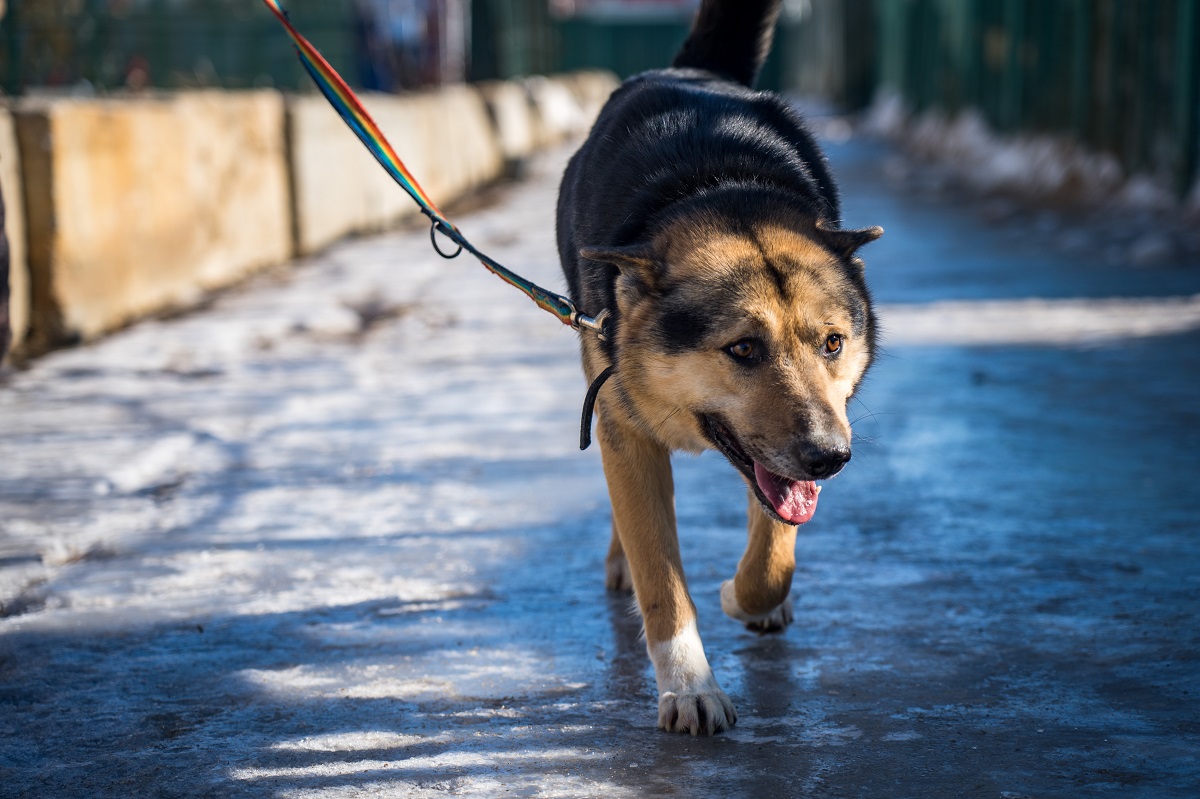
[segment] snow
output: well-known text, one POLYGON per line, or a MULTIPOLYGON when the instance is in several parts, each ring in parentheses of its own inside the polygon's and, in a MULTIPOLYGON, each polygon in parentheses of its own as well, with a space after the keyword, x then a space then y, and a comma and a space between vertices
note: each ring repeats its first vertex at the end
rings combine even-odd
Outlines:
POLYGON ((882 92, 864 118, 864 130, 872 134, 900 140, 918 156, 952 165, 956 176, 975 191, 1011 193, 1040 200, 1097 202, 1101 198, 1118 208, 1168 210, 1178 205, 1170 186, 1144 175, 1126 175, 1115 156, 1088 150, 1065 136, 1029 133, 1002 135, 992 130, 978 110, 966 109, 950 117, 936 109, 912 117, 899 96, 882 92))
POLYGON ((1094 300, 1065 299, 1061 300, 1040 299, 969 301, 946 301, 924 304, 882 306, 879 313, 887 344, 1014 345, 1092 346, 1133 338, 1169 335, 1200 328, 1200 294, 1191 297, 1145 298, 1118 298, 1094 300))

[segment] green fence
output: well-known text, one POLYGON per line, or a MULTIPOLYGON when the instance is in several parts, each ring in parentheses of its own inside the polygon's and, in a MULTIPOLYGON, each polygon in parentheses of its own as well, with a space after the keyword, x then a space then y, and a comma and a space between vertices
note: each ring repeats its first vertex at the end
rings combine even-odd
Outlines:
MULTIPOLYGON (((559 67, 568 70, 600 67, 611 70, 623 78, 648 70, 666 67, 682 44, 690 29, 690 17, 682 14, 668 17, 628 17, 582 16, 559 21, 556 26, 561 43, 559 67)), ((796 88, 795 75, 799 70, 794 56, 804 50, 794 46, 800 35, 800 27, 785 23, 777 30, 776 43, 759 79, 759 87, 777 90, 796 88)))
MULTIPOLYGON (((91 88, 100 93, 137 84, 166 88, 193 86, 307 88, 307 80, 283 31, 261 2, 245 0, 153 0, 114 2, 107 0, 38 0, 34 2, 9 2, 7 14, 0 24, 0 85, 12 96, 31 88, 91 88)), ((355 75, 355 32, 350 0, 288 0, 287 7, 301 20, 305 35, 317 45, 334 66, 349 76, 355 75)))
POLYGON ((879 30, 879 79, 882 86, 900 93, 915 111, 936 108, 951 112, 967 107, 978 108, 993 127, 1006 132, 1027 131, 1070 135, 1092 149, 1114 154, 1128 170, 1150 173, 1172 182, 1181 195, 1196 181, 1200 137, 1200 63, 1200 0, 876 0, 879 30))
POLYGON ((468 75, 473 80, 502 79, 534 74, 544 74, 557 71, 561 56, 561 39, 557 25, 550 15, 548 0, 472 0, 470 7, 472 31, 468 75))
MULTIPOLYGON (((851 110, 867 105, 880 87, 899 93, 915 111, 937 108, 950 113, 968 107, 979 109, 993 127, 1006 132, 1028 131, 1070 135, 1088 147, 1116 155, 1128 170, 1148 172, 1170 180, 1181 193, 1196 182, 1200 123, 1200 0, 810 0, 788 6, 761 81, 762 86, 824 96, 851 110)), ((100 92, 130 85, 140 72, 147 85, 169 88, 191 86, 310 88, 287 40, 258 0, 40 0, 8 3, 8 14, 0 24, 0 85, 11 95, 32 86, 91 87, 100 92)), ((470 0, 472 30, 468 76, 476 80, 584 68, 608 68, 623 76, 664 65, 685 37, 689 20, 685 12, 662 16, 589 15, 555 20, 545 0, 470 0)), ((370 85, 363 33, 353 0, 287 0, 286 5, 305 33, 354 86, 370 85)))

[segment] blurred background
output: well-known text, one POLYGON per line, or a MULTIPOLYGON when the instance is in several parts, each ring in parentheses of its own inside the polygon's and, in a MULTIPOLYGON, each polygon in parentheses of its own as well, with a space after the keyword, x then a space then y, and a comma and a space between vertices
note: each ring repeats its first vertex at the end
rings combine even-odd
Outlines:
MULTIPOLYGON (((902 98, 910 110, 976 108, 996 130, 1060 133, 1113 156, 1129 171, 1156 173, 1182 196, 1196 178, 1200 19, 1196 0, 788 0, 775 47, 760 84, 830 100, 846 111, 865 108, 884 90, 902 98)), ((392 92, 466 80, 499 79, 588 68, 609 69, 623 77, 660 65, 685 36, 697 0, 292 0, 285 5, 301 29, 356 88, 392 92)), ((273 19, 257 0, 9 0, 0 31, 0 84, 9 95, 48 92, 88 94, 204 86, 312 90, 273 19)))
MULTIPOLYGON (((0 105, 0 179, 8 205, 14 345, 33 353, 91 337, 161 308, 188 306, 195 292, 228 284, 255 269, 314 251, 347 234, 387 228, 412 208, 399 199, 341 126, 334 124, 273 16, 260 0, 0 0, 0 86, 9 99, 0 105), (217 180, 225 168, 242 175, 275 245, 241 253, 244 226, 217 180), (180 243, 208 229, 182 222, 206 216, 224 219, 183 255, 180 243), (164 210, 183 201, 168 173, 194 177, 185 210, 164 210), (173 286, 161 286, 164 259, 181 275, 173 286), (99 294, 113 294, 112 310, 91 310, 99 294), (100 281, 107 271, 130 272, 139 276, 100 281), (87 278, 70 297, 68 274, 87 278), (150 255, 150 242, 171 242, 160 255, 150 255), (256 163, 271 173, 250 177, 256 163)), ((1119 219, 1097 225, 1111 234, 1104 257, 1147 267, 1200 258, 1200 0, 787 0, 759 86, 799 97, 819 136, 843 140, 855 130, 881 134, 903 144, 881 170, 891 178, 925 180, 912 165, 933 163, 974 193, 1062 208, 1106 208, 1119 219)), ((364 97, 417 174, 443 202, 465 197, 540 149, 584 133, 618 79, 665 65, 684 39, 700 0, 291 0, 283 5, 299 29, 364 97)), ((1064 233, 1067 243, 1088 237, 1064 233)))

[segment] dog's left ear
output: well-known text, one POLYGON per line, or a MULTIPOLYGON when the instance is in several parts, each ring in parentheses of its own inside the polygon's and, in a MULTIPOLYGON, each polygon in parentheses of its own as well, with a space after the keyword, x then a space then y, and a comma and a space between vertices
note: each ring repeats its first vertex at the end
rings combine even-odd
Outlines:
POLYGON ((622 272, 634 271, 640 273, 645 273, 654 269, 656 265, 656 261, 647 245, 636 244, 624 247, 613 247, 609 248, 595 247, 584 247, 579 250, 579 255, 586 259, 609 263, 617 267, 622 272))
POLYGON ((853 230, 831 229, 827 227, 824 222, 817 222, 818 237, 822 244, 845 261, 852 258, 858 249, 881 237, 884 232, 883 228, 878 226, 853 230))
POLYGON ((579 255, 587 259, 611 264, 617 268, 623 277, 633 282, 629 284, 642 291, 655 291, 658 284, 660 271, 659 261, 654 255, 649 244, 636 244, 624 247, 584 247, 579 250, 579 255))

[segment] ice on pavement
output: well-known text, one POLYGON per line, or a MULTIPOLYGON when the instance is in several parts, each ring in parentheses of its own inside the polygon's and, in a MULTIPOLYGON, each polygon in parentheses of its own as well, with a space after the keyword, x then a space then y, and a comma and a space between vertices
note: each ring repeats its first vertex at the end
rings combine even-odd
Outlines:
MULTIPOLYGON (((279 778, 395 770, 443 776, 415 780, 413 794, 463 782, 454 773, 485 762, 494 777, 472 779, 469 795, 489 796, 506 763, 600 756, 577 751, 455 752, 461 737, 408 718, 400 735, 395 719, 352 723, 338 707, 349 701, 445 702, 470 696, 461 734, 477 736, 480 722, 511 715, 498 700, 531 692, 567 695, 580 686, 544 668, 545 649, 453 618, 457 612, 497 601, 485 571, 503 570, 505 562, 538 557, 527 534, 566 517, 595 518, 606 499, 596 453, 574 452, 583 390, 574 335, 467 256, 448 262, 430 251, 426 230, 348 241, 306 262, 265 274, 194 313, 139 324, 97 343, 51 354, 10 378, 0 395, 0 519, 1 636, 55 637, 81 632, 134 639, 133 669, 155 673, 152 703, 169 715, 198 700, 181 699, 161 682, 198 683, 183 692, 202 696, 219 676, 211 711, 228 718, 192 731, 191 745, 237 754, 212 764, 214 778, 272 790, 279 778), (231 695, 331 707, 311 714, 330 733, 279 740, 228 702, 231 695), (150 633, 175 625, 195 639, 174 647, 150 633), (316 766, 299 753, 360 752, 316 766), (191 658, 188 649, 207 638, 219 652, 191 658), (402 764, 377 757, 382 751, 415 753, 402 764), (252 754, 264 748, 277 753, 267 766, 252 754), (279 661, 249 652, 286 651, 279 661)), ((553 240, 554 179, 466 217, 472 242, 549 288, 561 290, 553 240)), ((63 764, 86 757, 77 740, 65 753, 29 729, 3 729, 4 738, 32 748, 23 755, 8 743, 1 758, 27 761, 34 749, 63 764)), ((98 711, 97 734, 129 735, 140 710, 98 711)), ((131 700, 91 685, 89 696, 111 708, 131 700)), ((561 154, 539 168, 561 171, 561 154)), ((84 759, 113 757, 103 746, 84 759)), ((556 793, 550 777, 538 790, 556 793)))
MULTIPOLYGON (((687 790, 695 796, 786 795, 946 772, 946 759, 973 767, 942 742, 972 735, 1004 790, 1047 796, 1042 777, 1130 758, 1195 776, 1134 711, 1077 687, 1078 634, 1119 626, 1107 597, 1140 607, 1181 577, 1152 570, 1191 568, 1177 556, 1154 562, 1121 538, 1128 519, 1155 512, 1136 544, 1170 549, 1191 510, 1179 504, 1183 448, 1155 448, 1162 475, 1142 489, 1096 495, 1090 470, 1112 462, 1113 450, 1080 425, 1102 421, 1114 373, 1176 374, 1154 364, 1167 353, 1088 350, 1062 363, 1041 348, 1004 351, 983 361, 946 344, 1090 344, 1195 328, 1197 300, 1015 300, 883 307, 885 331, 899 345, 937 345, 928 358, 886 358, 871 381, 889 398, 858 429, 887 429, 887 445, 860 444, 850 477, 829 484, 817 522, 803 531, 796 630, 760 640, 720 615, 718 592, 744 545, 744 488, 720 458, 683 459, 677 474, 685 561, 713 666, 742 713, 732 733, 704 742, 656 733, 653 679, 629 600, 602 591, 602 563, 610 521, 597 450, 575 450, 583 390, 575 335, 471 260, 438 258, 423 228, 345 242, 318 256, 260 276, 191 313, 137 324, 100 342, 54 353, 5 379, 0 396, 0 795, 115 797, 137 794, 204 796, 637 796, 687 790), (1092 410, 1039 427, 1074 389, 1092 410), (1014 747, 1012 729, 1049 728, 1043 746, 1014 747), (1059 596, 1078 613, 1013 610, 997 600, 1058 608, 1059 596), (1079 599, 1078 575, 1111 583, 1079 599), (1162 502, 1138 500, 1140 490, 1163 493, 1162 502)), ((565 151, 533 163, 530 180, 456 220, 476 245, 545 287, 562 290, 553 240, 553 205, 565 151)), ((1160 429, 1188 387, 1154 398, 1156 412, 1129 419, 1146 447, 1168 439, 1160 429)), ((1114 639, 1141 664, 1170 663, 1155 641, 1120 629, 1114 639)), ((1120 398, 1150 384, 1133 376, 1120 398)))
MULTIPOLYGON (((270 552, 222 550, 251 532, 261 542, 327 539, 336 548, 351 540, 369 543, 403 530, 426 536, 546 523, 568 507, 592 510, 604 497, 594 478, 594 454, 575 458, 573 466, 551 477, 514 466, 511 459, 560 458, 576 432, 581 379, 572 334, 468 258, 445 262, 430 251, 423 231, 347 243, 295 269, 264 276, 198 314, 137 325, 102 342, 53 354, 12 379, 0 398, 5 450, 4 547, 9 557, 57 552, 55 563, 97 548, 110 553, 156 549, 156 583, 129 582, 129 592, 95 591, 59 574, 53 600, 77 611, 95 604, 165 613, 181 590, 178 610, 243 607, 248 600, 261 612, 319 606, 398 589, 364 580, 379 558, 364 555, 365 573, 345 562, 322 563, 319 576, 300 569, 282 578, 270 552), (352 309, 366 306, 393 320, 373 328, 352 309), (45 504, 22 502, 30 496, 54 496, 50 519, 45 504), (188 547, 161 545, 185 534, 188 547), (195 549, 199 535, 210 547, 195 549)), ((552 194, 513 194, 503 209, 471 215, 473 239, 550 286, 558 287, 550 221, 552 194)), ((470 584, 469 569, 446 562, 439 570, 447 592, 470 584)), ((5 573, 0 597, 9 602, 22 586, 5 573)))

